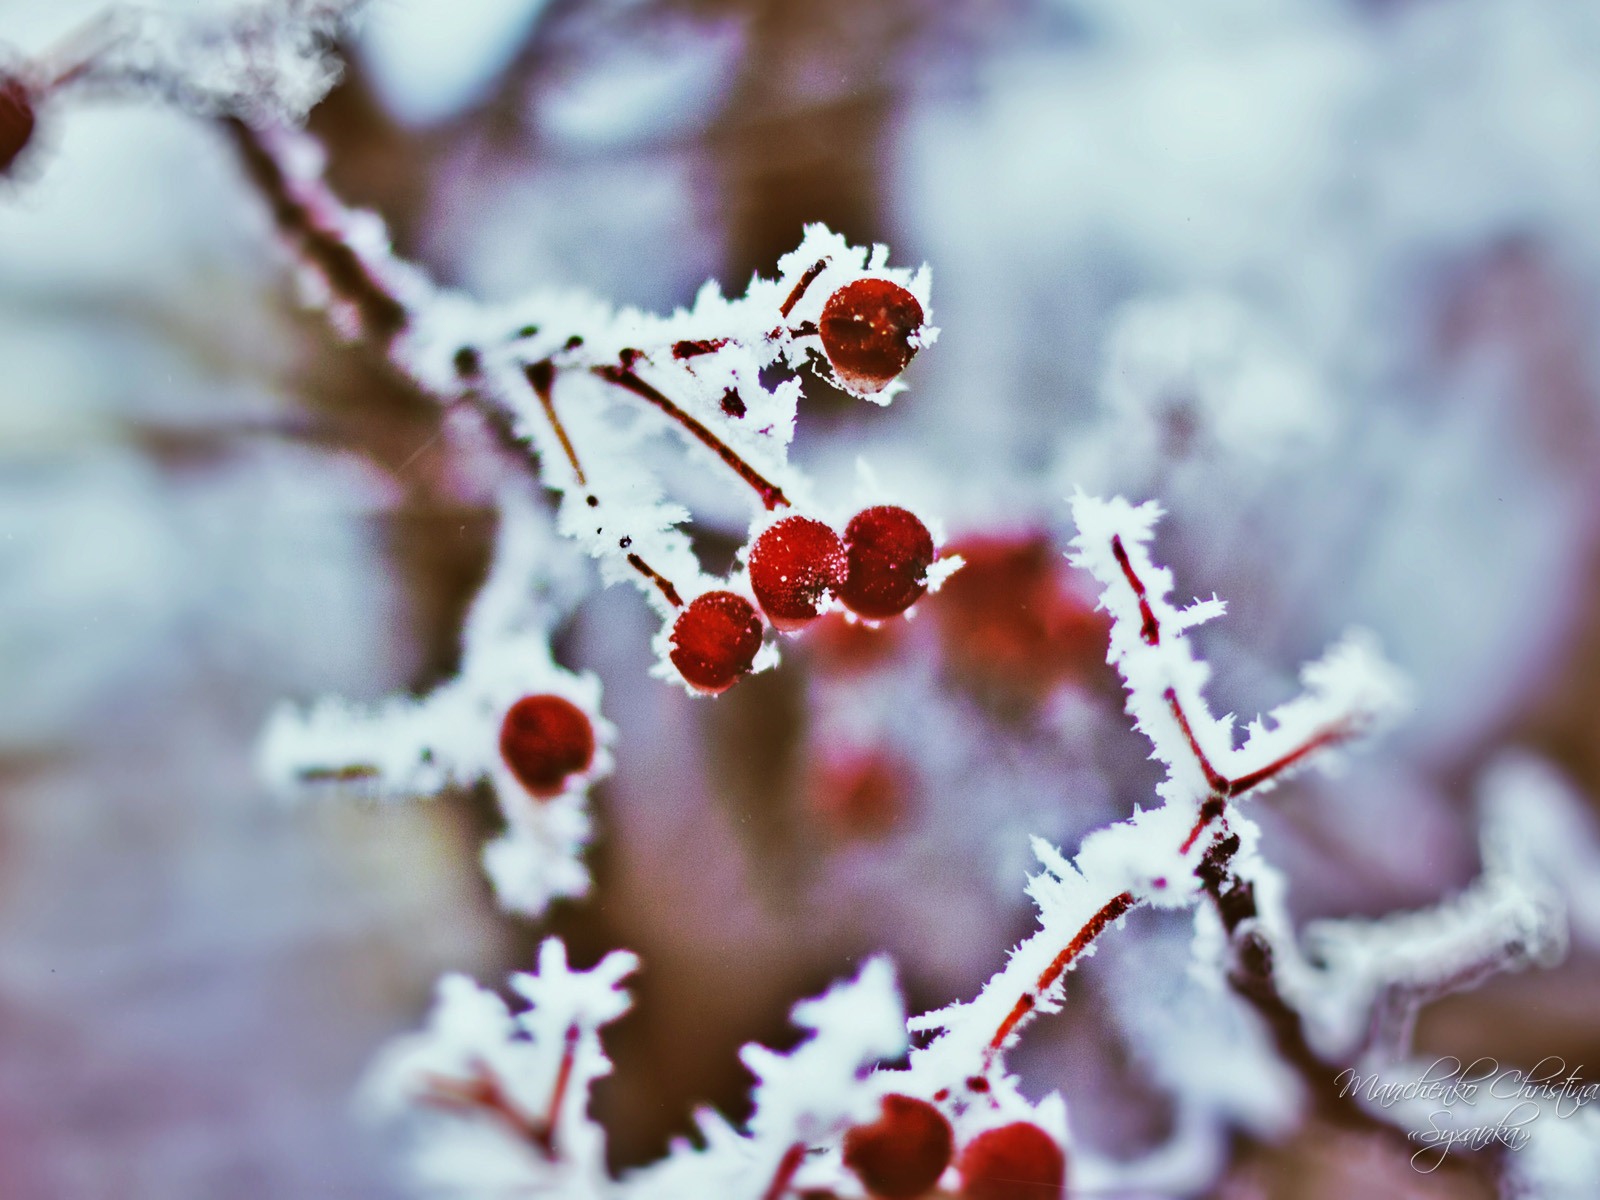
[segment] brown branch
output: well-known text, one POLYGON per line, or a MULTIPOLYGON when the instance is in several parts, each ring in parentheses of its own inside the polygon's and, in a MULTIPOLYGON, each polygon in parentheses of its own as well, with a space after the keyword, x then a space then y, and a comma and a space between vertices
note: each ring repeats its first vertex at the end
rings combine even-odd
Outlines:
POLYGON ((246 173, 267 200, 274 219, 283 234, 297 245, 303 259, 321 275, 334 295, 355 309, 366 334, 385 347, 411 324, 412 316, 406 304, 392 291, 371 264, 344 239, 335 216, 345 209, 320 180, 313 182, 290 179, 268 140, 270 136, 235 118, 224 118, 221 123, 238 148, 246 173))
MULTIPOLYGON (((1349 1067, 1324 1061, 1310 1045, 1300 1014, 1283 995, 1275 980, 1273 947, 1261 930, 1253 885, 1234 871, 1233 859, 1241 844, 1237 833, 1216 839, 1194 872, 1220 918, 1233 952, 1228 977, 1231 988, 1263 1019, 1278 1054, 1301 1078, 1310 1097, 1313 1114, 1327 1123, 1349 1131, 1377 1136, 1408 1158, 1418 1150, 1404 1129, 1363 1108, 1353 1092, 1339 1081, 1349 1067)), ((1465 1160, 1473 1170, 1490 1174, 1496 1156, 1491 1147, 1465 1160)))

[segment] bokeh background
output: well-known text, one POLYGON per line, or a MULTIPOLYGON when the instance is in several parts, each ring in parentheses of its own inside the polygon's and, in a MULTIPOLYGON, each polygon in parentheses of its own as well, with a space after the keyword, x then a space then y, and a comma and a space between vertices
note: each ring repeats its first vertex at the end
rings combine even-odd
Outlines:
MULTIPOLYGON (((1065 844, 1145 800, 1156 777, 1100 660, 1099 627, 1060 558, 1072 485, 1159 498, 1170 511, 1157 546, 1185 594, 1222 594, 1231 614, 1201 639, 1219 668, 1214 707, 1251 714, 1291 695, 1295 668, 1350 623, 1373 627, 1418 686, 1414 719, 1336 778, 1297 781, 1257 808, 1302 919, 1425 905, 1477 872, 1473 793, 1482 769, 1510 749, 1549 759, 1582 795, 1600 795, 1600 377, 1592 348, 1600 331, 1600 5, 1563 0, 810 0, 379 0, 344 45, 345 79, 311 117, 343 194, 384 214, 402 251, 485 299, 568 285, 653 310, 685 304, 708 276, 736 292, 818 221, 932 267, 939 342, 911 366, 908 391, 888 412, 810 387, 795 452, 826 486, 845 486, 858 456, 920 498, 981 570, 875 640, 826 629, 720 700, 696 702, 648 677, 652 617, 632 591, 598 592, 562 636, 564 662, 600 672, 619 735, 617 776, 597 793, 596 893, 538 926, 496 914, 476 861, 495 809, 472 793, 390 808, 340 794, 294 808, 271 801, 251 772, 255 732, 280 698, 425 689, 451 673, 461 615, 488 566, 492 494, 472 438, 298 305, 281 255, 218 130, 151 105, 74 102, 46 112, 36 146, 0 195, 0 1192, 14 1200, 402 1196, 389 1147, 350 1116, 349 1097, 376 1046, 418 1023, 440 970, 500 980, 553 928, 585 963, 616 944, 642 953, 637 1006, 609 1040, 619 1071, 597 1094, 618 1168, 654 1157, 700 1102, 737 1114, 747 1082, 733 1051, 751 1038, 785 1044, 787 1007, 879 948, 893 953, 915 1009, 970 994, 1033 923, 1021 890, 1032 832, 1065 844)), ((1133 920, 1072 983, 1072 1008, 1033 1032, 1016 1064, 1033 1090, 1064 1089, 1082 1134, 1121 1154, 1157 1143, 1170 1116, 1137 1040, 1117 1030, 1140 959, 1183 960, 1181 924, 1133 920)), ((1558 970, 1507 976, 1433 1007, 1418 1033, 1425 1050, 1600 1064, 1600 962, 1581 944, 1558 970)), ((1375 1152, 1313 1129, 1275 1146, 1245 1138, 1217 1196, 1480 1195, 1469 1176, 1421 1180, 1375 1152)), ((99 7, 75 0, 0 0, 0 39, 36 53, 99 7)), ((748 514, 693 480, 697 541, 710 562, 730 562, 748 514)))

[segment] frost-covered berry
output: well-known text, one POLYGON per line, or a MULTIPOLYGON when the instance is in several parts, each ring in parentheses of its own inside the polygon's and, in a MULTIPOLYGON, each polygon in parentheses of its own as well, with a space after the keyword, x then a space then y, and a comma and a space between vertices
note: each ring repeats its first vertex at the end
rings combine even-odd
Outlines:
POLYGON ((804 516, 792 516, 775 523, 757 538, 749 559, 750 582, 763 612, 777 629, 789 631, 799 628, 819 616, 819 604, 825 594, 838 591, 844 580, 846 564, 845 548, 836 533, 824 523, 804 516))
POLYGON ((924 313, 917 299, 903 287, 883 279, 861 278, 832 293, 824 306, 818 328, 825 352, 841 385, 861 395, 880 392, 902 372, 917 351, 912 338, 923 325, 924 313))
POLYGON ((847 525, 844 538, 847 556, 846 576, 838 597, 853 613, 878 620, 900 614, 926 591, 927 571, 936 556, 931 536, 923 522, 906 509, 894 506, 876 506, 858 513, 847 525))
POLYGON ((676 618, 670 637, 672 647, 669 657, 684 679, 697 690, 709 693, 723 692, 749 671, 761 644, 762 626, 753 606, 743 597, 729 591, 715 591, 699 596, 676 618))
POLYGON ((35 128, 35 115, 32 100, 23 84, 15 78, 0 76, 0 174, 7 172, 30 142, 35 128))
POLYGON ((958 1164, 962 1185, 961 1200, 1060 1200, 1065 1194, 1065 1153, 1044 1130, 1029 1122, 1017 1122, 986 1131, 975 1138, 963 1149, 958 1164))
POLYGON ((889 1200, 910 1200, 932 1189, 952 1159, 953 1137, 950 1124, 939 1110, 925 1101, 892 1093, 882 1098, 880 1119, 848 1130, 843 1143, 843 1160, 873 1196, 889 1200))
POLYGON ((595 742, 593 727, 587 715, 576 705, 560 696, 541 694, 521 698, 507 711, 501 727, 500 748, 504 761, 523 787, 536 797, 549 798, 560 794, 569 776, 587 770, 593 761, 595 742))

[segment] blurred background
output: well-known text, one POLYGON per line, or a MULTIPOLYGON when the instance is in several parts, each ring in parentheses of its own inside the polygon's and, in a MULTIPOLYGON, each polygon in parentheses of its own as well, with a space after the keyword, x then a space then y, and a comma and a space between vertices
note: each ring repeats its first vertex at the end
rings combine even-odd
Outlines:
MULTIPOLYGON (((826 486, 847 487, 859 455, 937 517, 972 565, 910 619, 876 633, 831 625, 790 646, 783 666, 707 703, 648 678, 654 620, 634 591, 598 591, 562 636, 562 661, 601 673, 620 766, 597 796, 596 893, 538 926, 496 914, 476 860, 496 810, 473 793, 385 808, 348 794, 292 809, 270 801, 252 774, 253 738, 278 699, 423 690, 451 674, 462 613, 488 566, 492 482, 438 411, 300 307, 264 214, 216 128, 144 105, 75 103, 52 110, 0 198, 0 1189, 11 1200, 403 1196, 388 1149, 349 1115, 349 1096, 377 1045, 418 1023, 442 969, 498 982, 553 928, 586 964, 617 944, 643 955, 637 1006, 607 1041, 619 1068, 596 1097, 618 1169, 656 1157, 700 1102, 738 1115, 747 1083, 734 1049, 749 1039, 788 1043, 787 1008, 879 948, 895 955, 913 1011, 971 994, 1034 923, 1022 890, 1031 832, 1063 844, 1151 799, 1154 772, 1103 663, 1103 629, 1061 558, 1073 485, 1167 506, 1155 553, 1177 571, 1178 596, 1221 594, 1231 612, 1200 636, 1218 670, 1212 707, 1249 716, 1293 694, 1295 670, 1350 624, 1372 627, 1418 687, 1415 717, 1337 777, 1297 780, 1255 807, 1300 919, 1427 905, 1477 874, 1474 790, 1483 768, 1509 749, 1547 758, 1583 796, 1600 795, 1600 377, 1591 347, 1600 328, 1600 6, 1551 0, 810 0, 380 0, 348 40, 345 79, 310 118, 343 195, 384 215, 402 252, 487 300, 564 285, 656 311, 687 303, 706 277, 737 293, 818 221, 932 268, 939 341, 909 368, 909 390, 887 412, 809 384, 794 455, 826 486)), ((1187 962, 1185 919, 1143 913, 1071 980, 1069 1011, 1037 1026, 1014 1061, 1032 1093, 1063 1089, 1080 1135, 1119 1156, 1156 1146, 1173 1122, 1158 1054, 1134 1010, 1187 962)), ((1600 960, 1581 944, 1557 970, 1505 976, 1431 1007, 1418 1032, 1423 1052, 1600 1064, 1600 960)), ((1471 1176, 1420 1177, 1378 1152, 1312 1129, 1276 1142, 1243 1134, 1215 1196, 1476 1195, 1471 1176)), ((0 36, 22 55, 50 45, 100 6, 69 0, 0 0, 0 36)), ((749 519, 735 493, 707 498, 689 460, 682 481, 708 562, 728 564, 749 519)))

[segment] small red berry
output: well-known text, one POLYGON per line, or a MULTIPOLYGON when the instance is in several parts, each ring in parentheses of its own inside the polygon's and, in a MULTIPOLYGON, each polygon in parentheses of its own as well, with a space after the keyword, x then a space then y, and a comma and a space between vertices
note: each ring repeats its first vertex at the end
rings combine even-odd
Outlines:
POLYGON ((576 705, 560 696, 541 694, 522 697, 506 712, 501 728, 500 748, 503 759, 521 784, 535 797, 549 798, 560 794, 569 776, 587 770, 593 761, 595 742, 593 726, 585 713, 576 705))
POLYGON ((844 604, 858 615, 875 620, 898 615, 920 598, 926 589, 928 569, 936 557, 929 529, 910 511, 896 506, 875 506, 856 514, 846 527, 844 538, 847 555, 847 575, 838 595, 844 604))
POLYGON ((814 624, 806 640, 805 651, 823 672, 841 675, 853 675, 872 670, 893 658, 900 647, 903 629, 897 624, 871 625, 853 619, 842 612, 835 611, 824 615, 814 624))
POLYGON ((962 1183, 961 1200, 1060 1200, 1065 1194, 1066 1161, 1063 1150, 1044 1130, 1029 1122, 1018 1122, 983 1132, 963 1149, 958 1164, 962 1183))
POLYGON ((841 385, 860 395, 880 392, 902 372, 917 351, 911 337, 923 326, 924 313, 917 299, 903 287, 883 279, 863 277, 833 292, 824 306, 818 326, 823 348, 841 385))
POLYGON ((944 660, 962 680, 984 694, 1033 706, 1068 679, 1092 681, 1103 668, 1110 621, 1075 592, 1065 559, 1046 533, 1031 532, 1018 535, 972 536, 949 543, 945 553, 962 557, 964 564, 928 603, 937 624, 944 660))
POLYGON ((952 1159, 953 1137, 950 1124, 939 1110, 925 1101, 892 1093, 882 1098, 880 1119, 848 1130, 843 1142, 843 1160, 873 1196, 889 1200, 910 1200, 932 1189, 952 1159))
POLYGON ((35 128, 35 115, 32 99, 21 82, 14 78, 0 76, 0 174, 7 172, 30 142, 35 128))
POLYGON ((696 598, 676 619, 670 637, 673 648, 668 656, 685 680, 697 690, 713 694, 724 691, 749 671, 761 644, 762 626, 753 606, 743 597, 729 591, 713 591, 696 598))
POLYGON ((843 838, 869 840, 887 837, 904 820, 910 805, 910 768, 898 757, 883 751, 872 751, 825 756, 809 781, 808 796, 811 811, 835 834, 843 838))
POLYGON ((764 613, 777 629, 789 631, 799 628, 819 616, 818 605, 825 593, 836 591, 844 581, 846 561, 843 545, 835 532, 824 523, 807 517, 792 516, 775 523, 757 538, 748 562, 752 587, 764 613))

